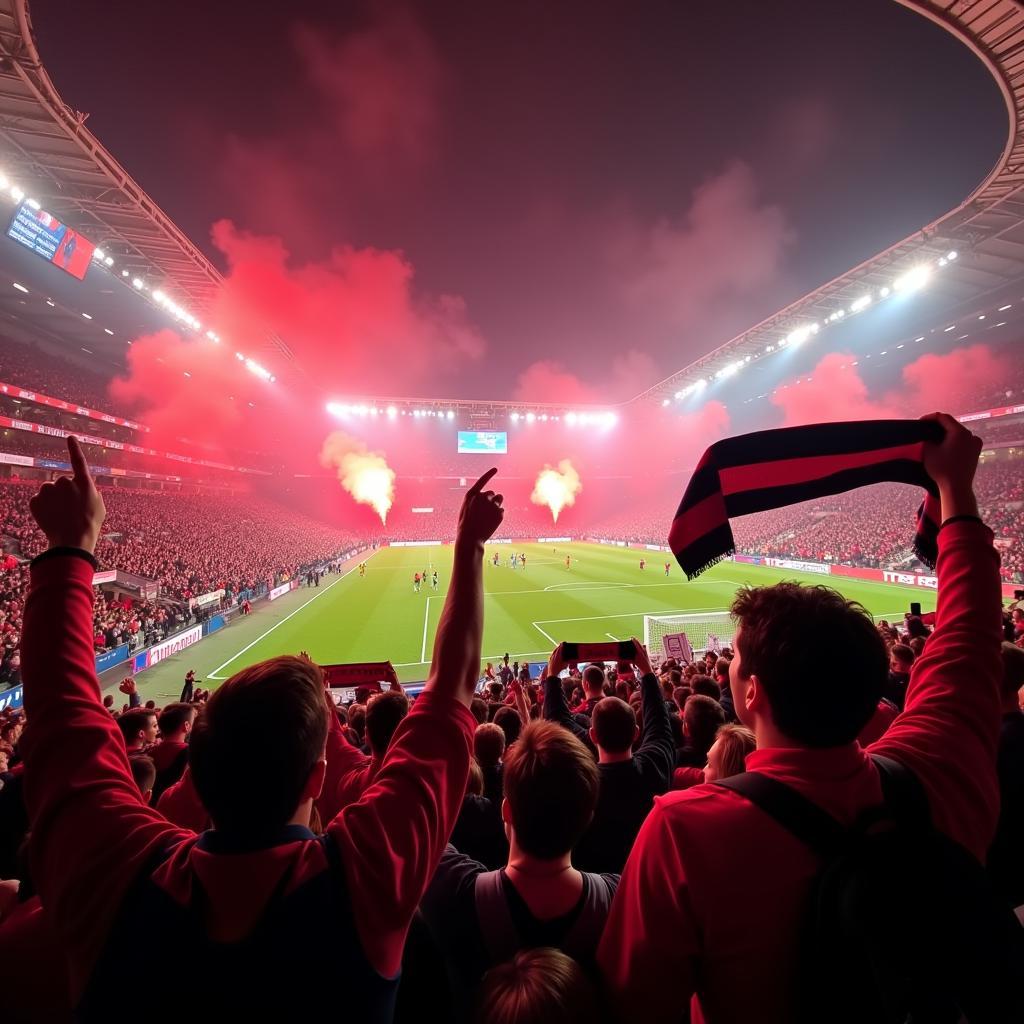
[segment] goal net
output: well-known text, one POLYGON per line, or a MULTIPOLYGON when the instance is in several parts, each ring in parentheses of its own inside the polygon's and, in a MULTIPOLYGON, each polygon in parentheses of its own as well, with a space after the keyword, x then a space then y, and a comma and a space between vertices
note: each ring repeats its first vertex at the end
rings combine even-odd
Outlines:
POLYGON ((732 646, 736 623, 728 611, 702 614, 644 615, 644 643, 652 657, 675 658, 682 661, 690 661, 693 657, 709 650, 717 652, 724 646, 732 646))

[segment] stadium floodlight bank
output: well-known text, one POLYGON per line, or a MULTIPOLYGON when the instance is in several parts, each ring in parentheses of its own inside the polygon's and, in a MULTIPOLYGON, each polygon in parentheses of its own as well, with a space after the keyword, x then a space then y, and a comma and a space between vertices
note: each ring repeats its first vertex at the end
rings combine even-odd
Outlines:
POLYGON ((736 623, 730 612, 719 612, 670 615, 644 615, 644 644, 651 655, 656 656, 660 653, 662 657, 681 657, 680 647, 672 638, 685 634, 692 657, 710 650, 718 654, 724 646, 731 646, 736 629, 736 623))

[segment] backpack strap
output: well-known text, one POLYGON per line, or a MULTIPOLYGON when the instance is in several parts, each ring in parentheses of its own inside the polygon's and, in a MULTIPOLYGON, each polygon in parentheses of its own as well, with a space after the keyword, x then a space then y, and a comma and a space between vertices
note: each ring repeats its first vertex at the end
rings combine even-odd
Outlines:
POLYGON ((503 888, 501 869, 493 871, 482 872, 475 877, 474 896, 477 920, 483 940, 492 964, 502 963, 511 958, 520 948, 520 938, 514 923, 503 888))
POLYGON ((737 775, 715 781, 715 785, 734 791, 758 807, 784 828, 821 855, 828 857, 843 846, 848 832, 838 821, 791 787, 757 771, 748 771, 737 775))
POLYGON ((576 920, 565 935, 564 946, 565 951, 575 956, 579 950, 593 950, 595 943, 595 938, 601 935, 608 915, 614 894, 612 887, 601 874, 582 872, 587 890, 587 897, 576 920))
POLYGON ((879 773, 885 807, 895 821, 901 824, 927 829, 932 827, 930 807, 925 790, 912 770, 900 762, 879 754, 871 754, 871 759, 879 773))

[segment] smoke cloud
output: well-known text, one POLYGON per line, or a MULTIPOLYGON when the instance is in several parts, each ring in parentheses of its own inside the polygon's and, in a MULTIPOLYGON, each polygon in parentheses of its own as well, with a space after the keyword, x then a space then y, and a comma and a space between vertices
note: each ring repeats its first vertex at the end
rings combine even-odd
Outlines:
POLYGON ((582 490, 581 478, 569 458, 559 461, 555 469, 548 465, 538 474, 530 499, 535 504, 548 507, 552 513, 553 521, 557 522, 559 515, 564 507, 574 505, 577 496, 582 490))
POLYGON ((394 485, 396 474, 388 465, 382 454, 368 451, 363 442, 342 432, 333 432, 324 440, 319 459, 325 467, 334 469, 342 486, 357 503, 369 505, 375 510, 384 524, 394 501, 394 485))

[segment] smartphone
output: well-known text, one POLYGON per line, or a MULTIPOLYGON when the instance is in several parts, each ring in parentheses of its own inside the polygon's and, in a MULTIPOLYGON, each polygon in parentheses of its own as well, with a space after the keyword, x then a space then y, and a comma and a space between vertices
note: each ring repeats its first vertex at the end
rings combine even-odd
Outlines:
POLYGON ((591 643, 574 643, 564 642, 560 645, 563 660, 570 662, 602 662, 623 661, 632 662, 637 655, 636 646, 632 640, 591 643))
POLYGON ((910 612, 911 616, 918 617, 922 616, 922 608, 920 602, 912 602, 910 605, 910 612))

